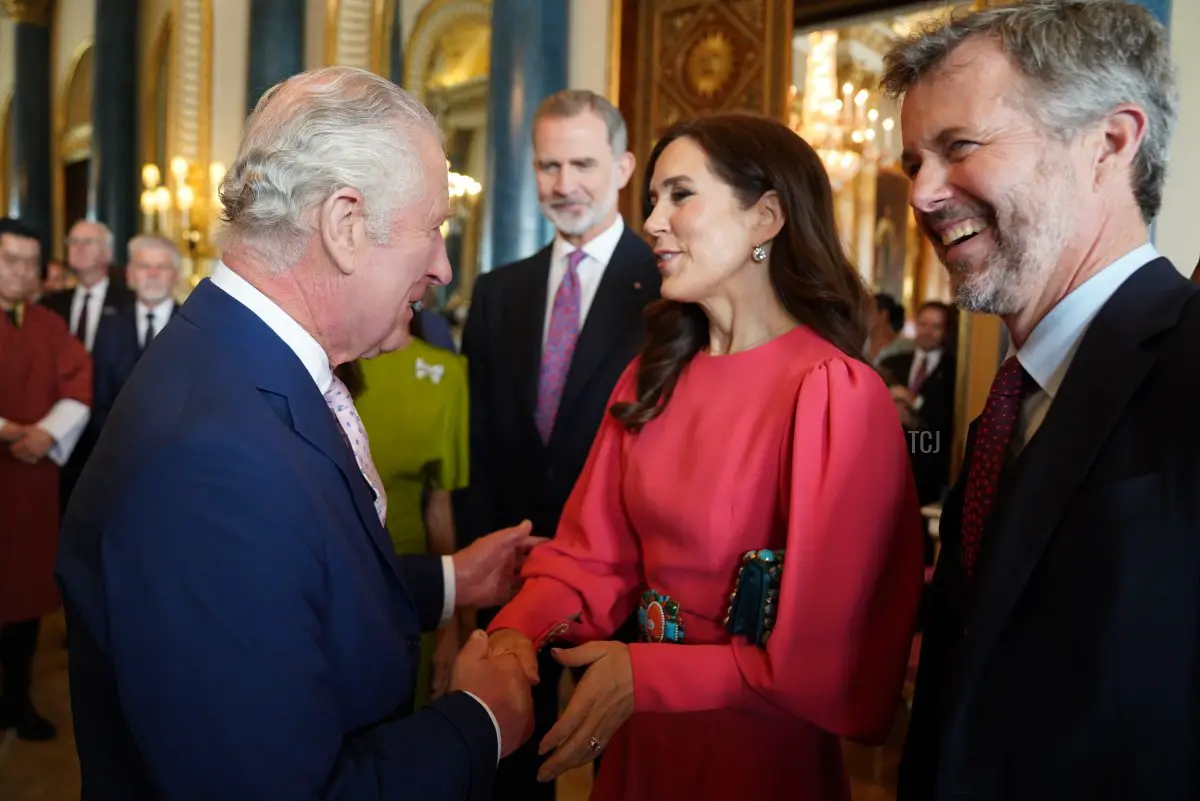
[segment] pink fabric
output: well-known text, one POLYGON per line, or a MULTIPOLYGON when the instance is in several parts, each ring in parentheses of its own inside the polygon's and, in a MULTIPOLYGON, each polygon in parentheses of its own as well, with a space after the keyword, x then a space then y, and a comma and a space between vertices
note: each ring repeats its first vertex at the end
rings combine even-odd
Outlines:
MULTIPOLYGON (((881 743, 890 728, 905 676, 922 583, 923 551, 920 517, 903 432, 887 389, 876 373, 801 327, 757 349, 722 357, 698 355, 684 372, 664 414, 635 435, 607 416, 552 542, 534 549, 525 567, 526 584, 490 628, 517 628, 534 639, 558 625, 570 642, 609 638, 634 609, 641 591, 648 586, 680 603, 685 643, 631 645, 636 710, 606 751, 593 798, 648 801, 652 799, 797 798, 826 801, 850 797, 840 758, 839 735, 881 743), (763 547, 787 548, 777 625, 766 649, 727 636, 722 624, 742 552, 763 547)), ((633 398, 636 368, 631 365, 614 391, 613 401, 633 398)))
POLYGON ((568 254, 566 272, 555 296, 547 339, 544 345, 540 370, 535 423, 544 443, 549 442, 558 408, 569 371, 580 328, 581 312, 581 293, 577 267, 586 255, 581 248, 568 254))
POLYGON ((367 434, 355 407, 349 390, 335 374, 331 387, 325 392, 324 397, 331 411, 336 418, 343 436, 350 446, 362 474, 376 494, 374 505, 381 523, 386 522, 387 500, 383 484, 372 461, 367 434))

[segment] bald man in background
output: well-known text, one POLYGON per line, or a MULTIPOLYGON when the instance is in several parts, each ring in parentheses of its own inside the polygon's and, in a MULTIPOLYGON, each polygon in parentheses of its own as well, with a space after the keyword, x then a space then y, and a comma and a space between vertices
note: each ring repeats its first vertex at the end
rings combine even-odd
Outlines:
MULTIPOLYGON (((88 352, 92 352, 101 318, 130 310, 137 298, 118 274, 110 272, 113 255, 113 234, 107 226, 97 221, 80 220, 71 227, 66 242, 68 271, 77 279, 74 287, 49 294, 42 299, 42 304, 63 318, 71 332, 81 341, 88 352)), ((94 425, 82 434, 69 460, 60 472, 60 510, 64 511, 83 468, 94 447, 98 433, 94 425)))

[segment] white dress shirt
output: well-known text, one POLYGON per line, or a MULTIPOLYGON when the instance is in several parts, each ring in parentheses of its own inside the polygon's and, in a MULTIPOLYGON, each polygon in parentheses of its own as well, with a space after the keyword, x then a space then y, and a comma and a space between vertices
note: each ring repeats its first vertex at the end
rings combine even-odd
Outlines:
MULTIPOLYGON (((42 419, 33 424, 51 436, 54 440, 46 456, 58 465, 63 466, 68 461, 90 417, 90 406, 74 399, 65 398, 57 401, 42 419)), ((10 421, 0 416, 0 429, 10 421)))
POLYGON ((70 314, 70 332, 75 333, 84 305, 84 298, 87 297, 88 315, 88 324, 83 341, 86 349, 90 353, 93 347, 96 333, 103 310, 105 297, 110 280, 107 275, 89 289, 80 284, 76 286, 72 302, 70 314))
POLYGON ((1096 274, 1061 300, 1034 328, 1023 347, 1016 349, 1010 345, 1008 356, 1016 355, 1021 364, 1038 385, 1039 389, 1031 394, 1022 405, 1010 452, 1014 457, 1028 443, 1042 424, 1069 368, 1077 349, 1093 319, 1112 296, 1133 273, 1160 255, 1152 244, 1147 243, 1133 250, 1096 274))
MULTIPOLYGON (((332 385, 333 375, 326 352, 312 336, 273 301, 220 261, 211 274, 211 282, 246 307, 257 316, 294 351, 313 379, 322 396, 332 385)), ((449 556, 442 556, 444 595, 440 625, 448 621, 455 611, 456 589, 453 559, 449 556)), ((499 724, 488 705, 473 694, 468 693, 485 708, 496 729, 498 748, 497 762, 501 753, 499 724)))
POLYGON ((139 346, 144 349, 147 344, 146 337, 148 329, 149 317, 153 316, 155 337, 161 333, 163 329, 170 320, 175 304, 173 299, 167 298, 152 309, 148 307, 139 300, 135 304, 135 316, 137 328, 137 334, 139 346))
MULTIPOLYGON (((582 246, 585 256, 577 267, 580 289, 580 330, 582 330, 607 266, 622 236, 625 226, 619 214, 615 221, 607 229, 582 246)), ((547 304, 544 318, 543 347, 548 337, 555 297, 566 273, 567 267, 567 257, 577 249, 567 242, 560 234, 556 236, 552 248, 547 290, 547 304)))

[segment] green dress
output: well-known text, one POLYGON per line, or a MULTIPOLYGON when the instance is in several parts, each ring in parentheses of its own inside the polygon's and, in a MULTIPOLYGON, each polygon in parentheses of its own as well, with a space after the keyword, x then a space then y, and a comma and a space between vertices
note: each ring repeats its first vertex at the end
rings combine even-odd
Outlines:
MULTIPOLYGON (((467 486, 469 443, 467 368, 466 358, 415 339, 407 348, 359 362, 366 388, 354 401, 368 434, 372 459, 384 485, 388 502, 386 525, 397 554, 425 553, 428 549, 423 502, 426 489, 453 491, 467 486)), ((429 670, 435 638, 431 633, 424 637, 416 697, 418 707, 428 698, 429 670)))

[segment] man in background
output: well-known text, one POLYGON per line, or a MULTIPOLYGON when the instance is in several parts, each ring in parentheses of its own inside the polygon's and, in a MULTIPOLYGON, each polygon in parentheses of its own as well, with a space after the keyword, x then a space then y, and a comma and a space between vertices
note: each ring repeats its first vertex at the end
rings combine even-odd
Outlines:
POLYGON ((864 354, 867 362, 878 367, 887 359, 896 355, 910 352, 913 346, 913 341, 900 335, 905 325, 905 308, 892 296, 885 293, 875 293, 869 307, 868 339, 864 354))
MULTIPOLYGON (((75 287, 46 295, 41 302, 61 317, 67 324, 69 329, 84 345, 88 353, 92 352, 101 319, 131 307, 135 299, 133 293, 120 277, 110 273, 114 244, 112 231, 101 222, 80 220, 71 227, 66 241, 68 270, 75 280, 75 287)), ((60 475, 60 507, 64 512, 74 488, 94 446, 94 439, 85 433, 60 475)))
POLYGON ((91 452, 116 398, 145 350, 173 317, 178 309, 174 297, 179 282, 181 255, 176 245, 168 239, 154 235, 137 235, 128 244, 129 262, 126 269, 126 279, 136 298, 135 303, 101 319, 92 352, 94 367, 94 409, 85 438, 91 452))
POLYGON ((72 337, 63 321, 45 308, 25 301, 40 276, 40 245, 36 233, 17 220, 0 218, 0 733, 14 727, 19 738, 36 741, 52 739, 57 734, 55 724, 38 714, 30 694, 32 666, 41 618, 59 609, 60 601, 53 573, 58 544, 59 514, 59 469, 69 456, 87 422, 92 391, 92 364, 80 341, 72 337))
MULTIPOLYGON (((533 120, 534 166, 542 211, 558 230, 553 242, 533 256, 482 275, 476 281, 463 340, 463 353, 468 359, 470 394, 471 480, 459 501, 460 530, 466 542, 481 533, 530 519, 536 534, 553 537, 564 505, 582 469, 617 379, 641 347, 644 307, 659 296, 660 277, 652 250, 624 223, 617 209, 618 194, 632 176, 634 162, 623 117, 608 101, 590 91, 562 91, 543 100, 533 120)), ((554 783, 538 783, 538 744, 557 719, 561 665, 544 653, 539 661, 540 683, 534 687, 535 731, 528 743, 499 767, 495 789, 497 801, 553 801, 554 783)), ((492 619, 495 609, 481 613, 481 626, 492 619)))
POLYGON ((921 305, 916 314, 916 333, 913 350, 883 359, 881 368, 892 388, 893 396, 903 400, 922 431, 930 432, 934 437, 926 438, 924 452, 915 454, 914 469, 920 503, 924 505, 940 501, 949 481, 950 454, 954 428, 956 357, 947 347, 947 331, 951 318, 951 310, 942 302, 930 301, 921 305))

